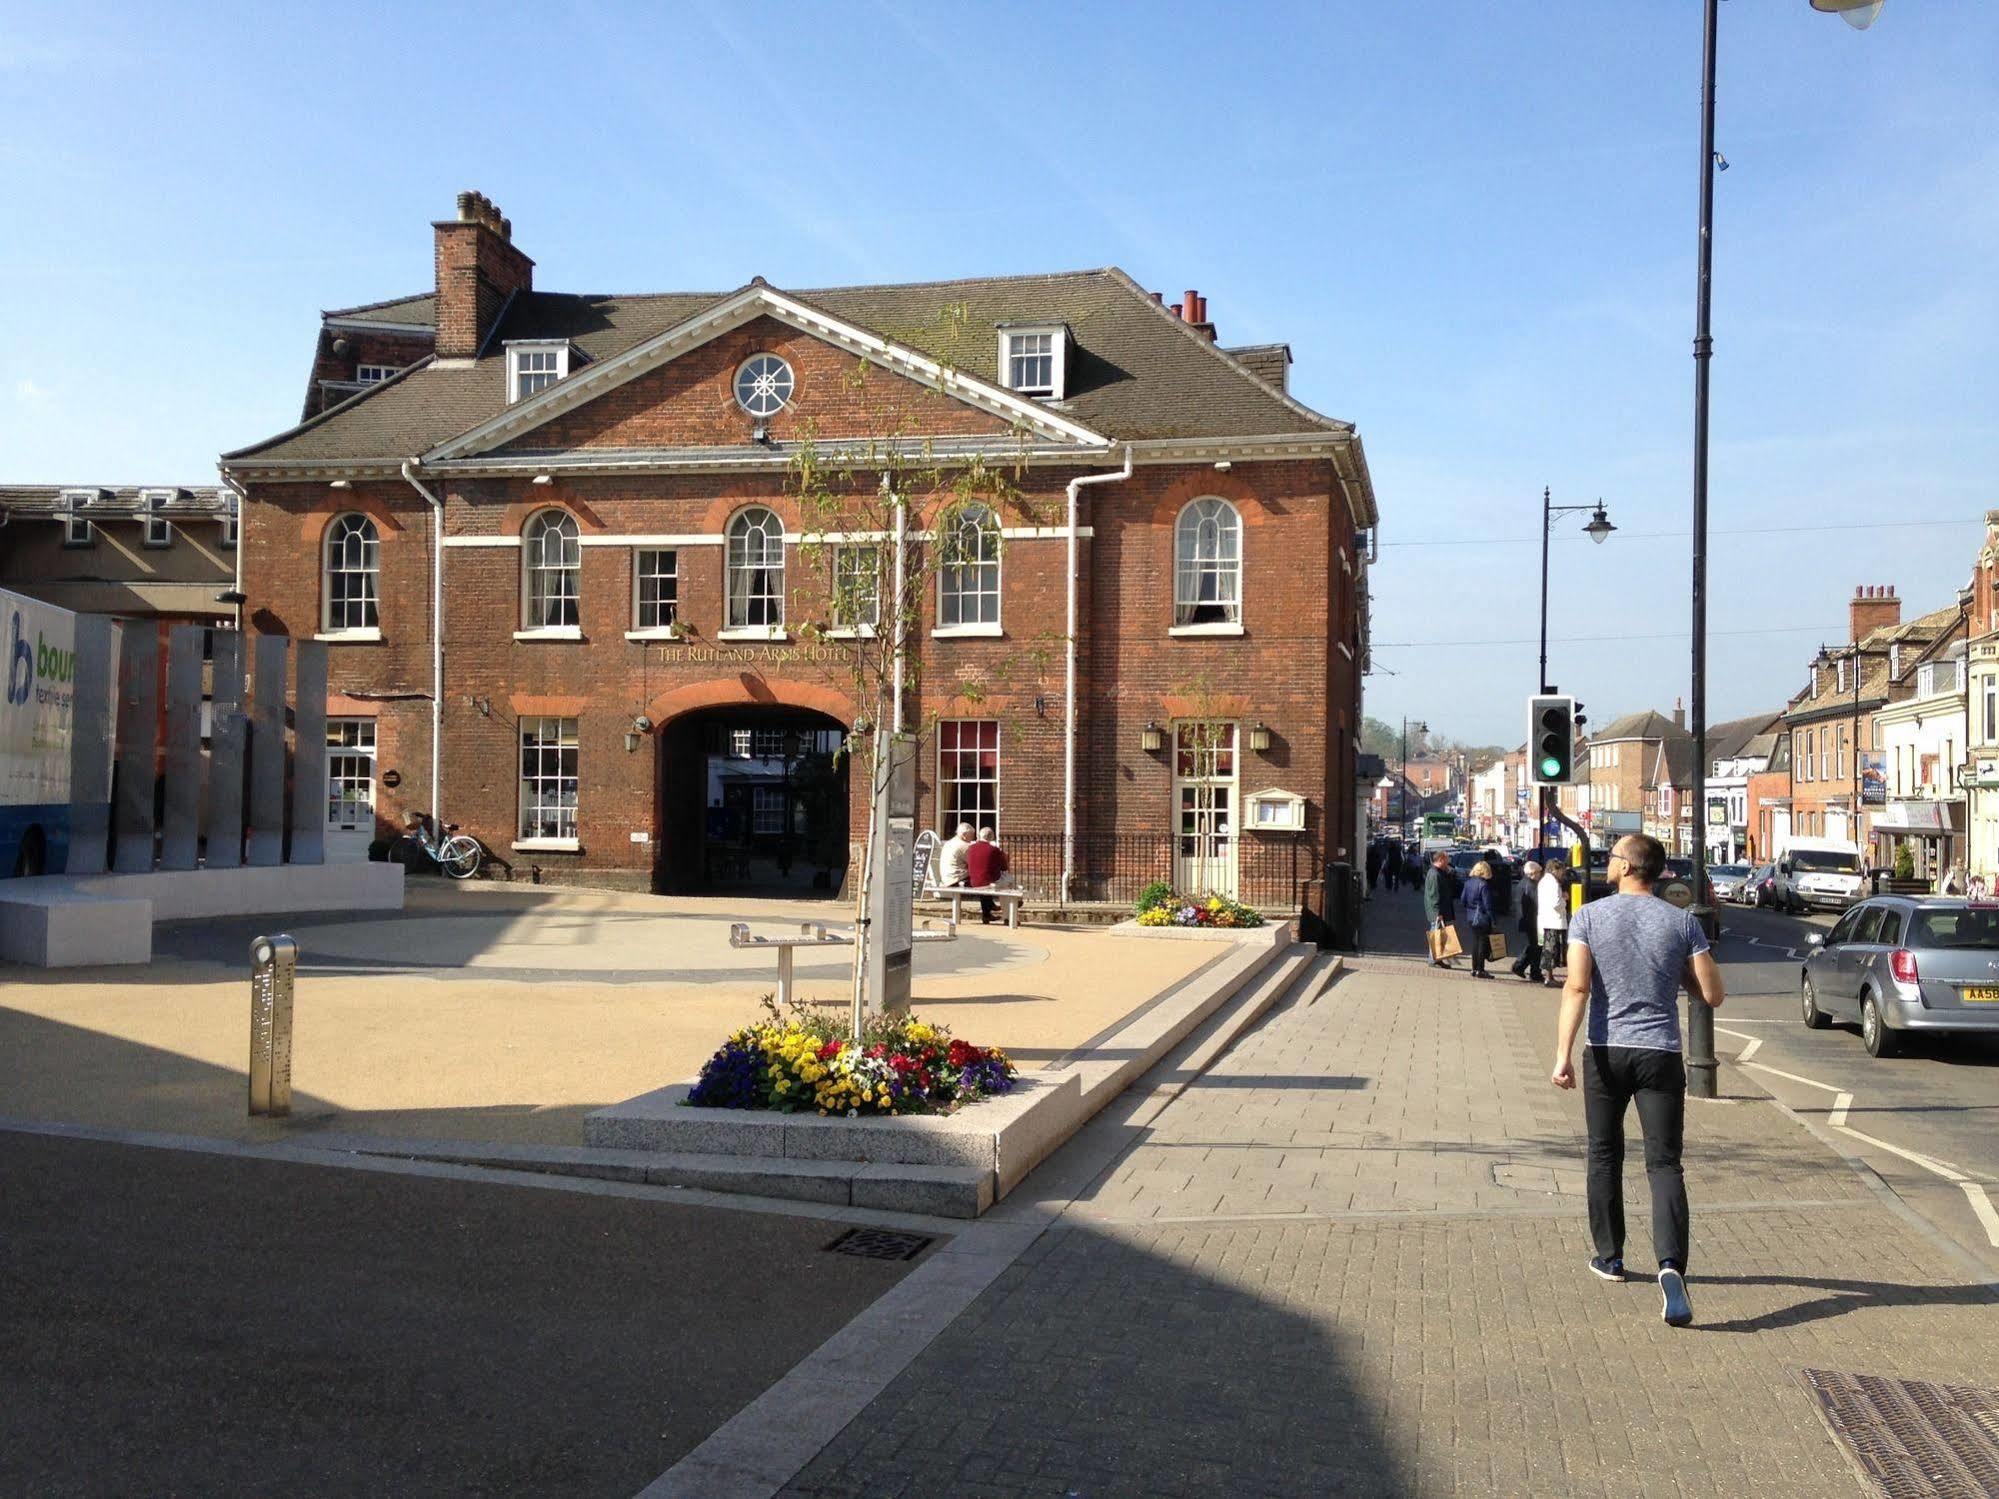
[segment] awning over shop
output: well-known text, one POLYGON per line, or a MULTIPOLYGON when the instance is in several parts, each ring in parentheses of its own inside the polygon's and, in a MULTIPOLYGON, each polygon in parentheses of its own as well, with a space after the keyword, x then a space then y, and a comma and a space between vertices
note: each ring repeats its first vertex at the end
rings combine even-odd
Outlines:
POLYGON ((1889 802, 1884 809, 1875 815, 1872 826, 1876 832, 1899 832, 1941 834, 1961 831, 1963 803, 1926 800, 1902 800, 1889 802))

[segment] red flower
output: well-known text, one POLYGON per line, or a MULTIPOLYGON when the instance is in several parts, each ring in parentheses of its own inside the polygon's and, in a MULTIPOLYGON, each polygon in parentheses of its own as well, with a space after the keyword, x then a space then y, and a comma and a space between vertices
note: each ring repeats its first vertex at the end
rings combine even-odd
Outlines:
POLYGON ((839 1055, 845 1043, 837 1039, 826 1042, 817 1052, 818 1059, 822 1061, 828 1061, 839 1055))
POLYGON ((983 1061, 986 1057, 980 1049, 960 1039, 954 1039, 950 1044, 947 1057, 949 1065, 955 1068, 963 1068, 983 1061))

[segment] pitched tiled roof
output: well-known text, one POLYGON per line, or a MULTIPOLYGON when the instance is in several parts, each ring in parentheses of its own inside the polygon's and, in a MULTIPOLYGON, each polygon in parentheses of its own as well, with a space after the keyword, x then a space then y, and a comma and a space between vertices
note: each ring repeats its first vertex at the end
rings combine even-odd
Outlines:
MULTIPOLYGON (((902 285, 841 287, 791 293, 802 302, 990 382, 998 379, 996 323, 1065 321, 1075 336, 1067 399, 1055 409, 1114 440, 1239 437, 1352 431, 1349 424, 1321 416, 1295 402, 1160 306, 1121 271, 1113 268, 1085 272, 902 285)), ((578 367, 622 353, 723 299, 723 292, 619 296, 533 292, 514 297, 480 358, 467 368, 422 363, 281 436, 223 455, 269 461, 384 462, 409 458, 501 411, 505 403, 503 342, 514 339, 568 338, 583 357, 578 367)), ((373 318, 405 301, 347 312, 373 318)))
POLYGON ((352 307, 325 311, 322 315, 324 319, 351 319, 381 323, 408 324, 412 329, 435 328, 435 293, 425 293, 352 307))
POLYGON ((1650 709, 1621 716, 1593 736, 1597 743, 1634 739, 1655 740, 1687 732, 1668 717, 1650 709))
POLYGON ((142 496, 152 492, 166 492, 165 509, 171 513, 194 511, 220 511, 226 507, 229 490, 215 486, 155 485, 142 486, 77 484, 73 485, 0 485, 0 510, 25 514, 60 514, 68 508, 62 496, 80 490, 89 494, 87 508, 95 514, 118 513, 138 514, 143 509, 142 496))
POLYGON ((1764 733, 1782 717, 1781 712, 1768 712, 1708 726, 1706 737, 1706 745, 1710 761, 1733 759, 1742 755, 1751 741, 1764 733))

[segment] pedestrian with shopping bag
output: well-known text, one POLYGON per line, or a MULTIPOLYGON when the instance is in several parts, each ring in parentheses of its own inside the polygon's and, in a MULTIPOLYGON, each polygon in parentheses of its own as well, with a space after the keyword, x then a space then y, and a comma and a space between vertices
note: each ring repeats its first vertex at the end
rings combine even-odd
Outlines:
POLYGON ((1491 865, 1482 859, 1472 867, 1463 887, 1460 905, 1469 936, 1468 944, 1471 962, 1471 977, 1475 979, 1492 979, 1487 967, 1494 926, 1493 877, 1491 865))
POLYGON ((1456 882, 1446 854, 1440 851, 1433 855, 1423 881, 1423 905, 1429 932, 1430 961, 1433 967, 1450 968, 1449 958, 1460 952, 1455 925, 1456 903, 1456 882))

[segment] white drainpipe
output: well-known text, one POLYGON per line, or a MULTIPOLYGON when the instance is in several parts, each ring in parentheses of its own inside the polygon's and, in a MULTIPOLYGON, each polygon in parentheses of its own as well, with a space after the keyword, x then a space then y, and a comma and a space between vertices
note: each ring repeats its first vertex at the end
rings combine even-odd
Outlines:
MULTIPOLYGON (((891 729, 897 733, 902 732, 906 637, 905 618, 901 607, 906 585, 906 507, 898 495, 895 499, 895 517, 892 597, 895 601, 895 635, 892 654, 892 710, 891 729)), ((884 474, 884 487, 888 478, 884 474)))
POLYGON ((442 550, 444 510, 442 499, 416 477, 417 459, 402 462, 401 475, 432 508, 434 521, 432 540, 432 724, 430 814, 439 837, 444 834, 441 798, 441 734, 443 667, 442 632, 442 550))
POLYGON ((1129 480, 1133 472, 1132 448, 1127 444, 1121 472, 1079 476, 1067 484, 1067 543, 1063 828, 1063 865, 1059 899, 1064 905, 1070 897, 1075 878, 1076 763, 1076 694, 1079 624, 1079 543, 1080 489, 1085 485, 1129 480))

